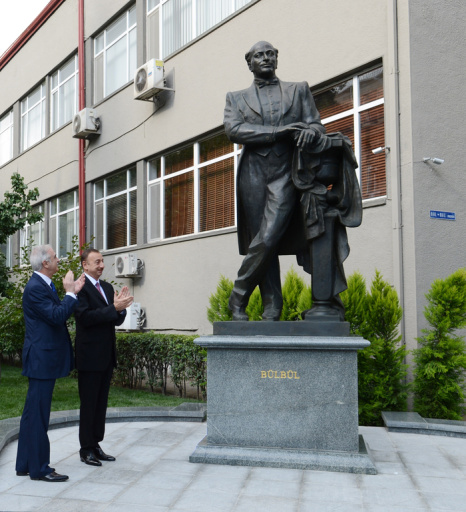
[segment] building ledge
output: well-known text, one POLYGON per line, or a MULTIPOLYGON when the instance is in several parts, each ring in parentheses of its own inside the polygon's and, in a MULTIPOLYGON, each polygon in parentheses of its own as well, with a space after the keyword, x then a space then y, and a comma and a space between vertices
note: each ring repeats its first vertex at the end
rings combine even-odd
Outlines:
POLYGON ((385 426, 390 432, 409 433, 431 435, 445 436, 449 437, 466 438, 466 422, 462 421, 422 418, 418 413, 412 412, 402 412, 384 411, 382 416, 385 426))

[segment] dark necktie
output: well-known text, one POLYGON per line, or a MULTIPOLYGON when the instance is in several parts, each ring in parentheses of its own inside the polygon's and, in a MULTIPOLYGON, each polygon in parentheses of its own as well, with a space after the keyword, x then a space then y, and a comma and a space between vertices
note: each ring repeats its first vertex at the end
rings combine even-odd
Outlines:
POLYGON ((54 293, 54 294, 58 295, 57 292, 57 291, 53 282, 51 282, 50 285, 51 288, 54 293))
POLYGON ((100 294, 105 298, 104 296, 99 282, 97 281, 95 285, 100 294))
POLYGON ((258 78, 254 79, 255 84, 260 88, 270 85, 277 85, 278 83, 278 78, 275 77, 268 80, 266 80, 258 78))

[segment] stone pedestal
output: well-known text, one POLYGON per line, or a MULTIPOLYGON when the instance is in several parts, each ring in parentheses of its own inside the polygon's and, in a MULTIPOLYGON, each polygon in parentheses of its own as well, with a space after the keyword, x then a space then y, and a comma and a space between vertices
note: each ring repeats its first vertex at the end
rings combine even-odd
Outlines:
POLYGON ((277 336, 215 335, 197 338, 196 343, 206 348, 208 355, 207 372, 208 392, 207 415, 207 435, 190 457, 190 462, 313 469, 375 474, 376 470, 370 459, 363 439, 358 434, 357 351, 370 343, 362 338, 346 336, 277 336))

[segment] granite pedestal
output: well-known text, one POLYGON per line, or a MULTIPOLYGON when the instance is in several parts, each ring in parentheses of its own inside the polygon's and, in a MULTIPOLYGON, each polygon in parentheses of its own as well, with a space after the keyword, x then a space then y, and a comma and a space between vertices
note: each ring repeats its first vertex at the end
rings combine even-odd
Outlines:
MULTIPOLYGON (((207 435, 190 457, 190 462, 240 465, 300 468, 375 474, 376 470, 370 459, 364 441, 358 434, 357 351, 369 345, 363 338, 346 336, 260 335, 214 335, 197 338, 196 343, 206 348, 208 356, 207 369, 208 394, 207 413, 207 435)), ((231 327, 241 330, 239 325, 231 327)))

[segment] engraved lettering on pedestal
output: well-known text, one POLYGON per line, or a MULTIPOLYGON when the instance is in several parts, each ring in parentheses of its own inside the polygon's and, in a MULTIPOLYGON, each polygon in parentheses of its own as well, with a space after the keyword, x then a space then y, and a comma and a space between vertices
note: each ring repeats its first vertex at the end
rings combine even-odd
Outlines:
POLYGON ((289 370, 288 371, 284 370, 260 370, 261 379, 282 379, 299 380, 301 377, 297 375, 297 371, 289 370))

